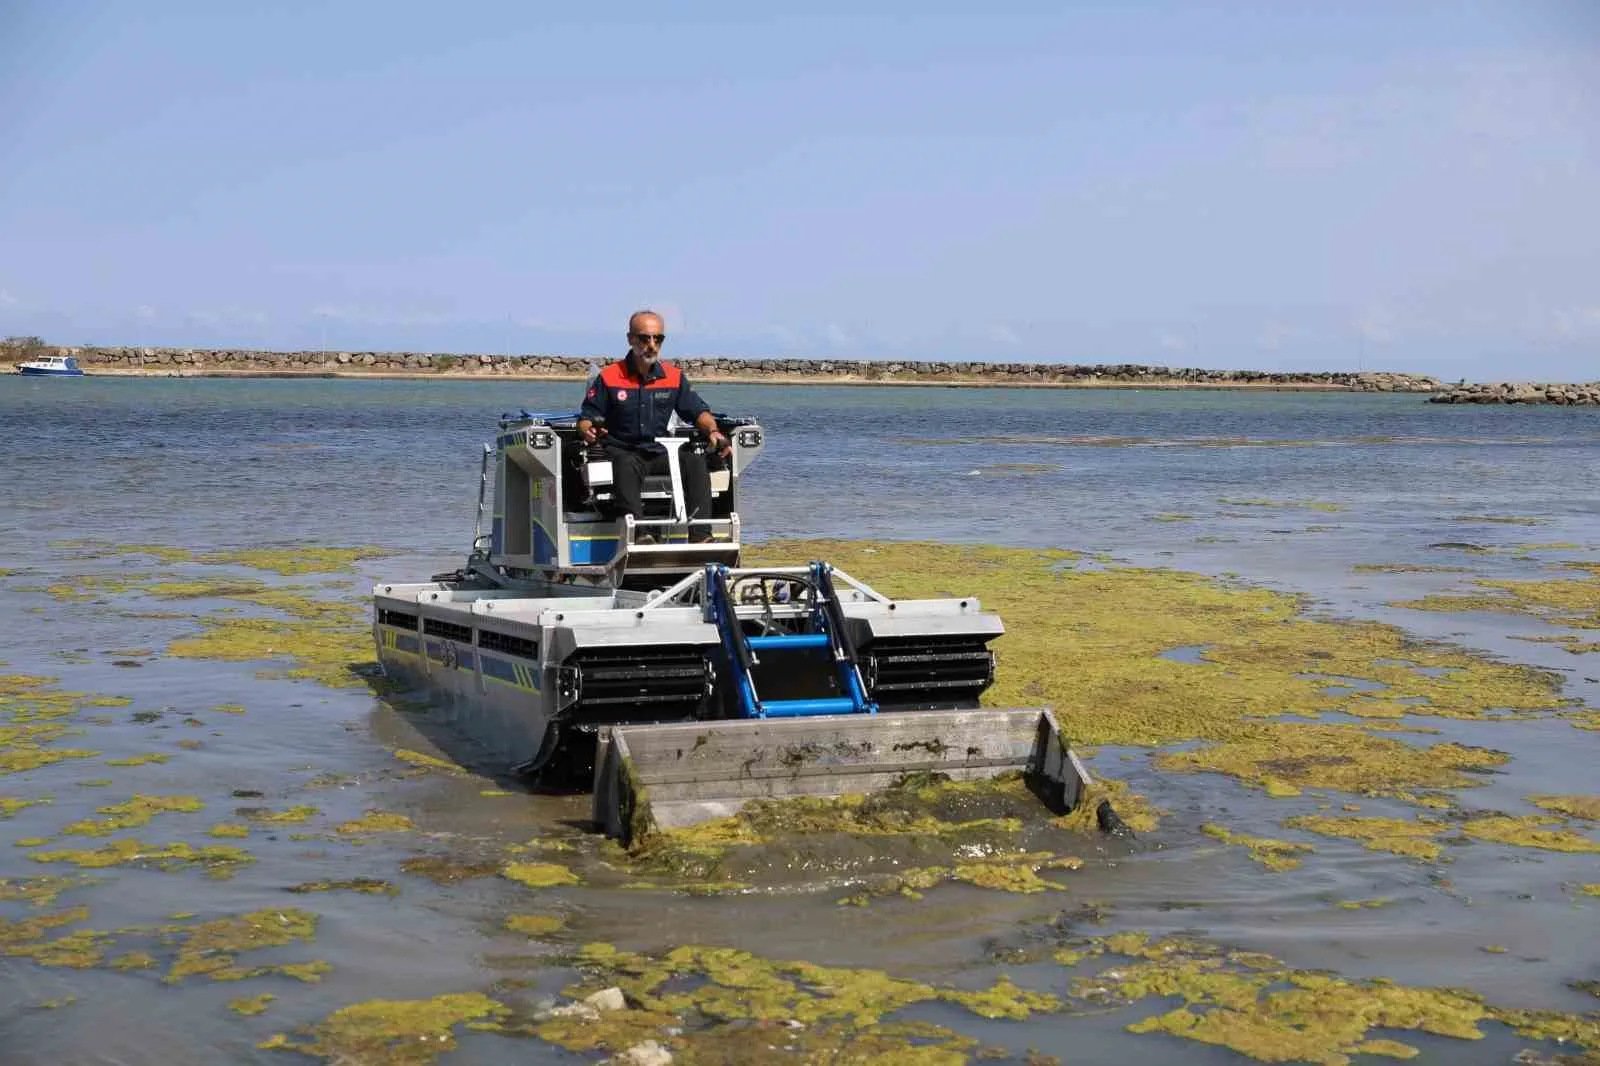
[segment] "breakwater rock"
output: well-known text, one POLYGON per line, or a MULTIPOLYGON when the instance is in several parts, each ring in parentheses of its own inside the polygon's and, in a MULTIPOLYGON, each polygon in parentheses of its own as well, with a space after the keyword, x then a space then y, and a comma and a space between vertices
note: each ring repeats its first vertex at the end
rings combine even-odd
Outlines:
MULTIPOLYGON (((999 363, 968 361, 864 360, 711 357, 674 359, 691 376, 706 380, 836 383, 1011 385, 1073 387, 1264 388, 1433 393, 1443 387, 1435 377, 1388 372, 1278 372, 1184 368, 1130 364, 999 363)), ((85 370, 185 376, 322 375, 497 376, 584 380, 590 369, 616 358, 618 353, 584 356, 463 354, 332 351, 279 352, 227 349, 47 346, 40 350, 75 355, 85 370)))
POLYGON ((1543 404, 1600 406, 1600 381, 1581 384, 1513 383, 1492 383, 1462 384, 1431 396, 1427 402, 1451 404, 1543 404))

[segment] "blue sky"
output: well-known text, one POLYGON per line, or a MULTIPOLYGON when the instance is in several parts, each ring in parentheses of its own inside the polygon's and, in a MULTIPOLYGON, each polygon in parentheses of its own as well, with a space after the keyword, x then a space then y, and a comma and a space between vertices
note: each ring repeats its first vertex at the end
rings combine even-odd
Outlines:
POLYGON ((776 15, 754 4, 332 3, 0 1, 0 334, 37 333, 54 342, 436 351, 615 353, 630 309, 649 304, 667 313, 668 353, 1142 363, 1270 369, 1402 369, 1456 377, 1600 378, 1600 4, 1593 0, 1160 2, 808 5, 776 15))

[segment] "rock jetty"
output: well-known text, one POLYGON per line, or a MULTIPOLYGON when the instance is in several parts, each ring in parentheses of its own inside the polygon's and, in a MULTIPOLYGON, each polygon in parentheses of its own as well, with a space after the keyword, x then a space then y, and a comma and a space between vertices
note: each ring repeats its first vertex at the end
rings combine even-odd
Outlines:
POLYGON ((1450 404, 1543 404, 1600 406, 1600 381, 1582 384, 1514 383, 1492 383, 1461 384, 1431 396, 1427 402, 1450 404))
MULTIPOLYGON (((1436 392, 1443 385, 1430 376, 1380 372, 1277 372, 1183 368, 1130 364, 997 363, 968 361, 862 360, 714 357, 674 359, 691 376, 709 380, 785 383, 894 384, 1094 387, 1322 389, 1331 391, 1436 392)), ((498 376, 583 381, 591 368, 616 358, 617 353, 582 356, 461 354, 330 351, 279 352, 223 349, 51 346, 42 350, 74 355, 87 371, 185 376, 498 376)))

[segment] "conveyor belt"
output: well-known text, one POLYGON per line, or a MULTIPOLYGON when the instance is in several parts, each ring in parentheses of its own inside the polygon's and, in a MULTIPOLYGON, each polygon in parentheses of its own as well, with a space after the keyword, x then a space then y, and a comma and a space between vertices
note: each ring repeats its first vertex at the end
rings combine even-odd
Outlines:
POLYGON ((562 718, 573 724, 606 723, 625 721, 665 721, 694 719, 698 716, 710 689, 712 670, 699 647, 630 648, 586 650, 567 662, 559 672, 560 696, 567 709, 562 718))
POLYGON ((994 680, 994 655, 982 639, 959 636, 946 638, 875 638, 861 653, 863 672, 870 697, 885 708, 954 709, 977 707, 981 694, 994 680))

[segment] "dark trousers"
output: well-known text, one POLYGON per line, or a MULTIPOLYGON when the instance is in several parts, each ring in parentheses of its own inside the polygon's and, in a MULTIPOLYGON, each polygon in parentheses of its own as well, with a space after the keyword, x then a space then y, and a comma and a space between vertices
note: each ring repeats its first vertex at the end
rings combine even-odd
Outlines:
MULTIPOLYGON (((651 456, 607 441, 605 449, 612 463, 612 471, 615 518, 631 513, 636 519, 643 516, 641 496, 643 479, 647 476, 669 474, 667 455, 651 456)), ((685 510, 690 520, 712 517, 712 495, 709 472, 705 457, 685 450, 680 451, 685 510)), ((709 531, 691 530, 691 540, 704 539, 709 536, 709 531)))

